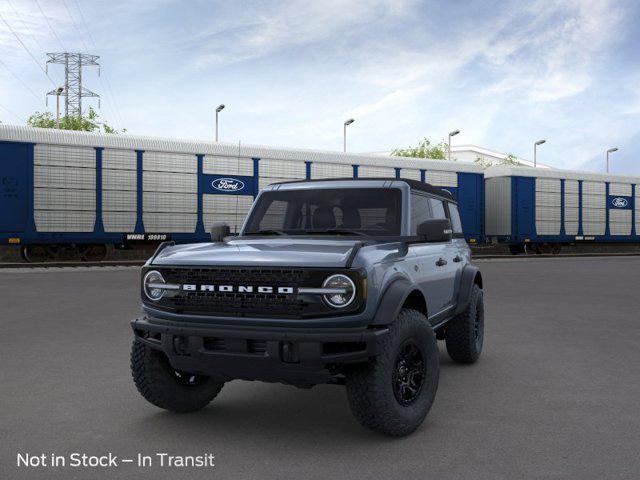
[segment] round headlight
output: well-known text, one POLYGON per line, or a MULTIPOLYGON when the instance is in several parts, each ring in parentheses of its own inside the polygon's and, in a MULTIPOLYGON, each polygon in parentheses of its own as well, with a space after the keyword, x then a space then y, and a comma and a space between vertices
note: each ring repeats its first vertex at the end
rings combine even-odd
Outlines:
POLYGON ((343 308, 349 305, 354 301, 356 293, 356 288, 354 283, 348 276, 341 274, 335 274, 326 279, 323 284, 323 288, 335 290, 335 292, 323 294, 324 301, 334 308, 343 308))
POLYGON ((152 301, 157 301, 161 299, 165 293, 165 289, 156 287, 159 284, 164 284, 165 281, 160 272, 154 270, 149 272, 144 276, 143 283, 143 287, 145 295, 152 301))

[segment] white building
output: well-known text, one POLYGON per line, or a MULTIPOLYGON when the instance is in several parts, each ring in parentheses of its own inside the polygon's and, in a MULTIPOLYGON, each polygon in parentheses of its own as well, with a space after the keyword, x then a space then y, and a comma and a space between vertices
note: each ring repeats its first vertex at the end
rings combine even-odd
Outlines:
MULTIPOLYGON (((452 160, 467 163, 475 163, 479 157, 485 164, 500 165, 507 158, 508 154, 500 152, 483 147, 469 144, 470 145, 453 145, 451 148, 451 154, 452 160)), ((524 166, 533 167, 533 161, 528 160, 517 157, 516 160, 524 166)), ((388 156, 392 152, 386 151, 384 152, 368 152, 372 155, 381 155, 388 156)), ((546 169, 553 168, 547 165, 537 162, 537 167, 546 169)))
MULTIPOLYGON (((481 158, 484 163, 500 164, 507 158, 508 154, 500 152, 476 145, 453 145, 451 148, 451 156, 458 161, 472 163, 476 161, 476 159, 481 158)), ((533 161, 528 160, 517 157, 518 162, 525 166, 533 167, 533 161)), ((549 166, 537 162, 537 168, 554 168, 549 166)))

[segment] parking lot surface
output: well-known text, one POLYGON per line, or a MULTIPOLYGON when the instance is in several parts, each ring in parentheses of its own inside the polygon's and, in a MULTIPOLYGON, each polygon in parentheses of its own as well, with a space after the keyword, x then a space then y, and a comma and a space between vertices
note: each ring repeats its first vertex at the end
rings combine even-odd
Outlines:
POLYGON ((413 435, 400 439, 387 438, 362 429, 351 416, 342 386, 319 386, 307 391, 276 384, 237 381, 226 384, 220 396, 205 410, 189 415, 170 414, 148 404, 136 391, 129 373, 130 326, 127 321, 139 312, 139 268, 0 272, 1 330, 0 406, 0 479, 143 478, 240 478, 477 479, 568 478, 572 479, 637 478, 640 473, 640 293, 640 257, 614 258, 511 259, 480 262, 485 284, 486 326, 485 349, 479 363, 467 367, 452 363, 441 345, 441 376, 436 402, 423 426, 413 435), (17 453, 68 455, 73 452, 100 455, 110 452, 124 459, 164 452, 174 455, 215 454, 215 468, 139 467, 132 463, 110 468, 29 468, 16 466, 17 453))

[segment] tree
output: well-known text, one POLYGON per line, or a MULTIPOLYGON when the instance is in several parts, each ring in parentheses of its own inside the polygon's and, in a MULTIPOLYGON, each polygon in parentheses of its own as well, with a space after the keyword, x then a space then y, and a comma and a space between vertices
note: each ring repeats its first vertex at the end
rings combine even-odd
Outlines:
POLYGON ((442 141, 434 146, 429 139, 425 138, 421 141, 420 141, 417 147, 410 147, 406 149, 396 149, 391 152, 392 155, 397 156, 420 158, 424 158, 446 160, 448 156, 448 145, 442 141))
MULTIPOLYGON (((121 133, 125 133, 127 129, 122 129, 120 132, 105 122, 100 122, 98 113, 90 106, 87 114, 81 117, 69 116, 60 117, 60 129, 67 130, 72 130, 94 132, 99 132, 102 130, 106 133, 110 133, 114 134, 121 133)), ((57 128, 56 124, 56 120, 53 114, 48 112, 36 112, 28 118, 27 123, 29 126, 41 128, 57 128)))
POLYGON ((515 166, 522 165, 522 163, 518 161, 516 156, 510 152, 505 158, 495 162, 486 159, 480 156, 476 157, 475 163, 485 169, 494 165, 508 165, 515 166))

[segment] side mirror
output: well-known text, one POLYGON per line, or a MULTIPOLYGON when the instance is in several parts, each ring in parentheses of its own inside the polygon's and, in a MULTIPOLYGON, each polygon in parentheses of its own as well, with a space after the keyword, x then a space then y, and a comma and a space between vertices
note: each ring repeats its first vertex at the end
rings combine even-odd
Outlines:
POLYGON ((417 235, 422 238, 427 242, 449 242, 452 238, 452 229, 450 219, 430 219, 419 224, 417 228, 417 235))
POLYGON ((230 235, 230 229, 229 225, 223 222, 214 222, 211 228, 211 238, 212 242, 222 242, 224 238, 230 235))

